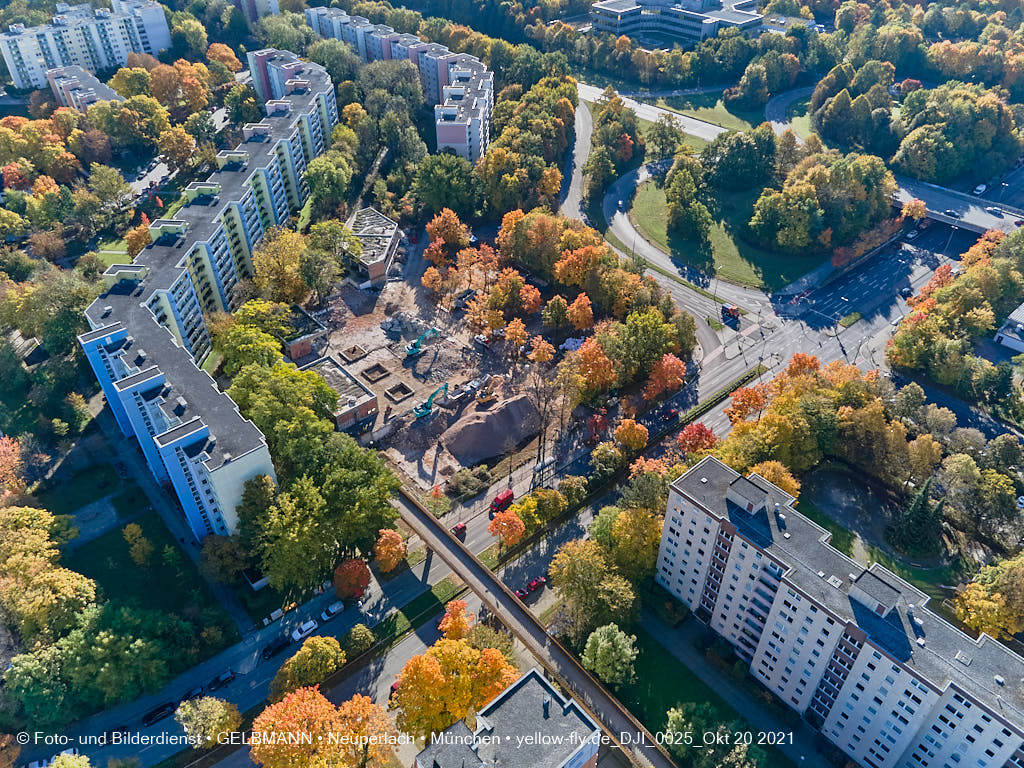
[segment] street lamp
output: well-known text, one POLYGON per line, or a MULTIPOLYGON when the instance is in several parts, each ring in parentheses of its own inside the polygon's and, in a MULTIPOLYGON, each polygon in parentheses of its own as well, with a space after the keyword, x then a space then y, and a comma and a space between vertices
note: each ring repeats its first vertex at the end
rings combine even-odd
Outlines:
POLYGON ((949 248, 952 238, 958 229, 956 225, 951 226, 951 231, 949 237, 943 251, 944 255, 949 248))

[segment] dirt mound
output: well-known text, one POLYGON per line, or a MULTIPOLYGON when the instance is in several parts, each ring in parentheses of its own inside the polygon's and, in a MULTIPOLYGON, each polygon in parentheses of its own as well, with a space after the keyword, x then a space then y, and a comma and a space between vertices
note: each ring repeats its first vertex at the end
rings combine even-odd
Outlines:
POLYGON ((489 410, 478 410, 462 417, 441 435, 442 444, 465 466, 470 466, 499 455, 505 451, 510 443, 516 444, 539 431, 539 416, 534 406, 526 395, 521 395, 497 404, 489 410))

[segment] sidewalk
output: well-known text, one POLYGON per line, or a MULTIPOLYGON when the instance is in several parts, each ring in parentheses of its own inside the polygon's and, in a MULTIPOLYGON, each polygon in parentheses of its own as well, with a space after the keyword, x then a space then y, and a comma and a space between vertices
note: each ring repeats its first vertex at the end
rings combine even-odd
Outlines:
POLYGON ((687 618, 678 628, 670 628, 646 609, 641 616, 641 626, 703 682, 723 698, 753 728, 760 732, 793 732, 793 744, 782 744, 777 747, 797 766, 810 765, 825 766, 830 764, 824 755, 814 747, 818 733, 802 719, 795 728, 787 724, 752 698, 749 693, 727 674, 708 663, 701 652, 694 647, 694 642, 701 632, 702 626, 694 617, 687 618))

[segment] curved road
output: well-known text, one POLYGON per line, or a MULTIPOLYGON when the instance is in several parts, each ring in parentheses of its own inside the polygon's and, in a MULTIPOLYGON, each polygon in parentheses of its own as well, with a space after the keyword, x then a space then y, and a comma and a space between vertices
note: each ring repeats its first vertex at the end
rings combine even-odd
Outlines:
POLYGON ((787 115, 790 105, 801 99, 810 97, 814 90, 814 86, 799 88, 779 94, 771 98, 765 106, 765 118, 771 125, 776 135, 781 135, 789 126, 787 115))
POLYGON ((556 680, 572 694, 605 729, 616 744, 624 743, 636 763, 654 768, 675 768, 674 764, 663 751, 656 746, 650 733, 554 639, 550 637, 540 623, 518 598, 429 512, 401 493, 394 499, 403 520, 467 585, 493 614, 501 617, 502 621, 556 680))

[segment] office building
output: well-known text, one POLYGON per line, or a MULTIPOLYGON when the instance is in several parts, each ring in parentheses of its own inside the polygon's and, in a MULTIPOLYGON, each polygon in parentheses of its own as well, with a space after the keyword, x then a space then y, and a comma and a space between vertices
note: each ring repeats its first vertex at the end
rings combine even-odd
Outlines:
POLYGON ((264 437, 201 368, 211 347, 206 321, 211 312, 232 312, 241 302, 237 283, 253 276, 252 253, 270 227, 283 225, 309 196, 301 174, 309 161, 326 150, 324 137, 339 120, 333 85, 324 68, 300 61, 293 53, 264 50, 249 54, 254 81, 262 77, 270 89, 264 120, 243 126, 243 142, 232 150, 219 151, 216 171, 205 181, 191 183, 184 192, 185 203, 173 218, 156 220, 149 225, 151 242, 131 264, 114 264, 102 275, 107 290, 85 311, 91 330, 78 337, 122 432, 137 441, 156 480, 172 485, 195 537, 233 532, 237 522, 235 511, 245 481, 257 474, 275 475, 264 437))
POLYGON ((757 12, 757 4, 751 0, 733 2, 718 0, 601 0, 591 5, 591 17, 595 31, 638 38, 641 42, 650 37, 655 44, 659 42, 655 36, 662 36, 670 40, 691 43, 714 37, 723 29, 734 28, 749 32, 760 33, 763 16, 757 12))
POLYGON ((318 36, 346 41, 364 61, 399 59, 409 60, 416 66, 425 98, 434 105, 437 151, 449 150, 473 163, 477 162, 486 150, 490 137, 490 127, 493 108, 493 75, 475 56, 454 53, 442 44, 424 42, 414 35, 398 33, 389 26, 372 23, 364 17, 352 16, 337 8, 310 8, 305 11, 307 22, 318 36))
POLYGON ((91 73, 76 65, 72 65, 46 71, 46 78, 54 95, 60 105, 86 112, 89 106, 98 101, 124 101, 122 97, 111 88, 102 82, 91 73))
POLYGON ((596 768, 601 731, 592 718, 572 699, 562 693, 536 669, 531 669, 476 713, 475 728, 471 730, 463 719, 431 739, 429 744, 415 758, 415 768, 487 768, 493 766, 528 766, 532 768, 596 768))
POLYGON ((58 3, 51 23, 28 28, 21 24, 13 24, 0 35, 0 49, 15 87, 20 89, 43 88, 47 85, 46 71, 60 67, 77 66, 92 72, 114 69, 125 65, 129 52, 156 54, 170 46, 170 33, 162 6, 151 0, 112 0, 112 9, 93 9, 89 4, 71 5, 58 3))
POLYGON ((988 635, 974 640, 928 609, 928 596, 876 563, 867 569, 830 546, 828 532, 793 509, 793 498, 757 475, 745 477, 709 456, 671 484, 655 579, 733 646, 735 653, 749 665, 749 672, 781 701, 798 712, 849 757, 867 768, 1021 768, 1024 764, 1024 660, 988 635))

